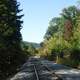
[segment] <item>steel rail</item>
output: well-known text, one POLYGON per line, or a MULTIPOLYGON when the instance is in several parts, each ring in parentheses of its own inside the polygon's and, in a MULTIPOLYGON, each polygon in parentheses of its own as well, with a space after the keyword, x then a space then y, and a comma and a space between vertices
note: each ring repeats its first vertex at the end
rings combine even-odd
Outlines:
POLYGON ((37 80, 40 80, 38 74, 38 73, 36 69, 35 65, 34 64, 34 68, 37 80))

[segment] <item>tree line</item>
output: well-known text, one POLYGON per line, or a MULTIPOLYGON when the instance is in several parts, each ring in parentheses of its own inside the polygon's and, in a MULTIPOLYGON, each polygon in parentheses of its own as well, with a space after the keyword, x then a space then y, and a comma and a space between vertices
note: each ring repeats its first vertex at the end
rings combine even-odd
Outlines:
POLYGON ((48 58, 46 59, 52 60, 58 63, 67 65, 69 66, 78 68, 80 65, 80 8, 76 6, 73 5, 63 9, 62 12, 59 17, 56 17, 52 18, 52 19, 49 23, 49 24, 48 28, 44 37, 44 41, 41 44, 42 47, 39 50, 39 54, 43 57, 48 58))

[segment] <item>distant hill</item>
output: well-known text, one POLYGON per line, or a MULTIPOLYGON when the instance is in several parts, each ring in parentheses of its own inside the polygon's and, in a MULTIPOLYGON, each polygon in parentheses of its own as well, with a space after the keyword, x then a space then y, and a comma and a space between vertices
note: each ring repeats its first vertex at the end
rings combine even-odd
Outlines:
POLYGON ((40 48, 40 44, 38 43, 31 42, 23 41, 22 44, 26 46, 30 46, 31 45, 35 48, 40 48))

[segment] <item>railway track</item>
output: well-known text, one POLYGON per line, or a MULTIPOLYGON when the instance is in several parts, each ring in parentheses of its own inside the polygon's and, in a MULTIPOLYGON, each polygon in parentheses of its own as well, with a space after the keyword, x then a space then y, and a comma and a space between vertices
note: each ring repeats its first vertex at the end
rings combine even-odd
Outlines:
POLYGON ((59 75, 55 74, 55 72, 46 65, 42 64, 42 62, 40 60, 39 63, 35 65, 35 70, 37 74, 37 80, 62 80, 62 79, 59 75))
POLYGON ((41 60, 37 59, 30 59, 27 63, 22 66, 19 73, 18 73, 12 78, 8 80, 62 80, 58 75, 57 76, 53 70, 52 70, 47 66, 42 63, 41 60))

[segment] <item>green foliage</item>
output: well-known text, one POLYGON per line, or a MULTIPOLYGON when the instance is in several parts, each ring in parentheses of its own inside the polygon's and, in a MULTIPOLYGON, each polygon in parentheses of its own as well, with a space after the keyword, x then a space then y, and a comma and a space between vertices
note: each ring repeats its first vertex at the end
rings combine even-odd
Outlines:
POLYGON ((40 44, 36 43, 29 42, 23 41, 22 42, 22 48, 24 52, 28 58, 31 56, 33 56, 37 54, 38 52, 38 50, 37 50, 40 46, 40 44))
POLYGON ((43 55, 50 59, 52 60, 52 59, 58 62, 59 63, 60 63, 71 66, 72 67, 77 67, 79 65, 80 61, 79 57, 80 59, 80 11, 77 7, 73 6, 70 6, 70 7, 63 9, 63 10, 60 17, 53 18, 50 22, 49 25, 48 29, 45 35, 45 39, 43 43, 44 44, 41 49, 41 53, 46 55, 43 55))
POLYGON ((18 13, 22 10, 19 10, 18 6, 19 8, 19 6, 18 2, 15 0, 0 0, 0 78, 1 80, 5 80, 5 77, 7 77, 15 73, 16 72, 17 72, 18 67, 25 61, 25 57, 26 57, 23 53, 22 49, 21 48, 21 39, 22 39, 20 31, 22 27, 21 25, 23 21, 20 20, 23 15, 19 15, 18 13))
POLYGON ((53 35, 54 34, 59 31, 63 31, 63 28, 62 28, 64 24, 61 22, 64 21, 63 18, 59 17, 58 18, 56 17, 54 18, 50 21, 49 26, 45 35, 44 38, 49 40, 53 35))

